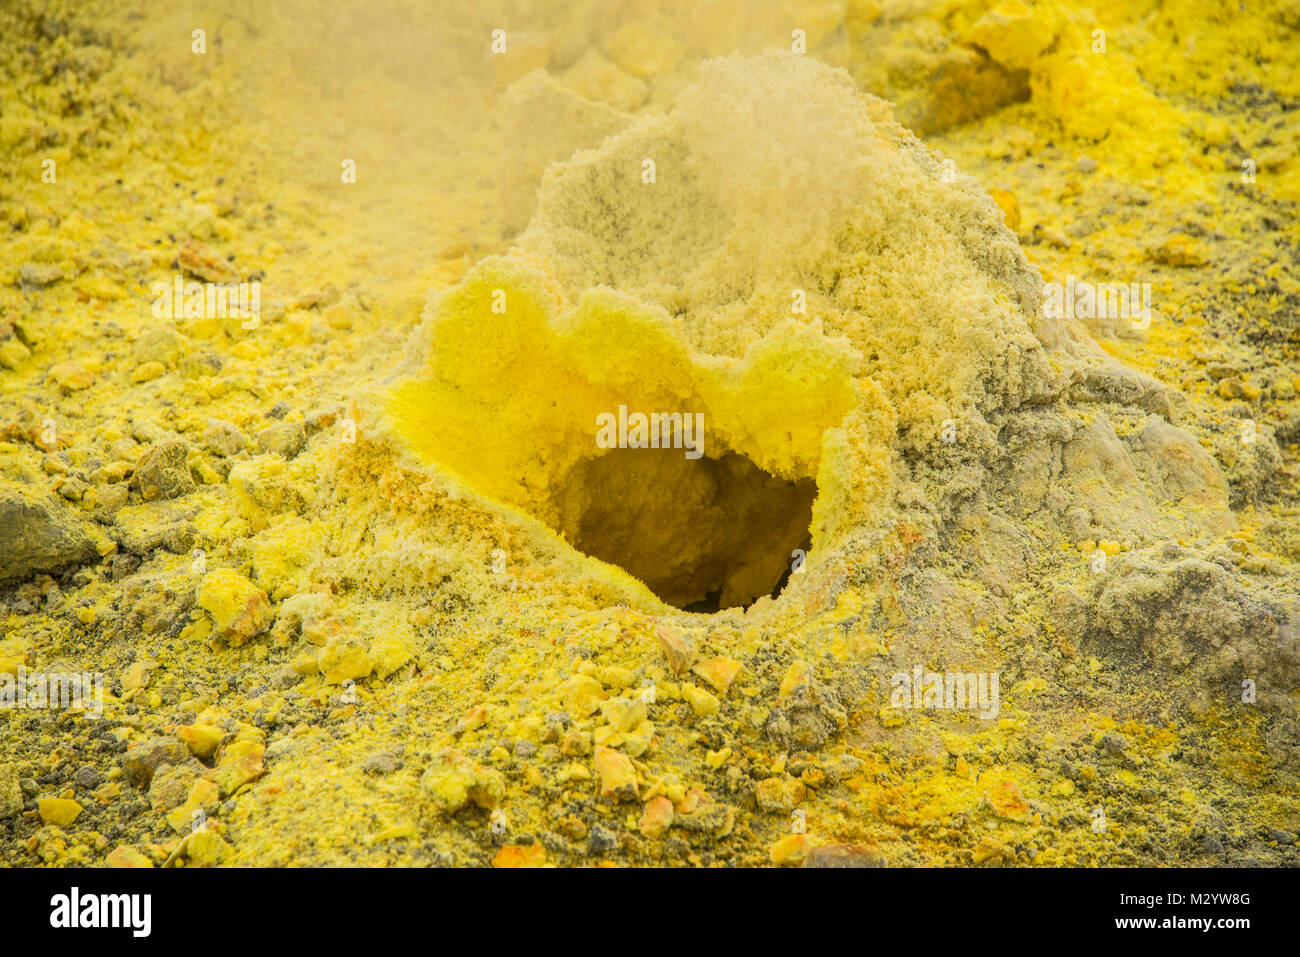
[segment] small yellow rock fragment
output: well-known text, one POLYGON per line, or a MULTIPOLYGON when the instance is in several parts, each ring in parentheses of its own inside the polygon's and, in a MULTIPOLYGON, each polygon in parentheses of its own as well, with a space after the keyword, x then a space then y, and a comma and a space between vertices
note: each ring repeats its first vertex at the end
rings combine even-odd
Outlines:
POLYGON ((798 689, 810 682, 809 665, 803 661, 796 661, 791 665, 783 679, 778 694, 778 700, 784 700, 798 689))
POLYGON ((154 864, 148 857, 135 848, 128 845, 122 845, 110 852, 105 859, 106 866, 110 868, 123 869, 140 869, 153 868, 154 864))
POLYGON ((770 846, 769 853, 771 862, 778 866, 797 866, 802 863, 808 851, 810 842, 807 834, 789 834, 777 840, 770 846))
POLYGON ((261 743, 246 739, 236 739, 225 749, 215 773, 215 779, 223 798, 237 792, 239 788, 261 776, 265 772, 262 759, 265 749, 261 743))
POLYGON ((207 574, 198 587, 197 596, 198 605, 212 616, 221 634, 233 645, 241 645, 270 625, 273 614, 267 594, 242 575, 229 569, 217 569, 207 574))
POLYGON ((566 682, 561 691, 561 700, 566 711, 575 719, 582 719, 588 717, 596 711, 602 701, 608 697, 600 683, 593 678, 583 675, 575 675, 566 682))
POLYGON ((642 835, 654 839, 661 838, 669 831, 674 815, 673 802, 663 795, 658 795, 647 802, 637 828, 642 835))
POLYGON ((453 730, 457 733, 462 733, 468 731, 475 731, 485 726, 488 719, 488 713, 486 708, 482 706, 471 706, 464 714, 453 730))
POLYGON ((319 673, 319 651, 314 648, 301 650, 292 660, 289 666, 294 672, 300 675, 307 676, 319 673))
POLYGON ((75 821, 82 811, 82 806, 74 800, 62 798, 43 798, 38 800, 38 811, 41 818, 44 823, 61 827, 68 827, 75 821))
POLYGON ((755 788, 755 800, 759 807, 768 812, 788 814, 806 797, 806 788, 800 780, 786 776, 771 777, 758 782, 755 788))
POLYGON ((682 695, 697 716, 706 717, 716 714, 720 707, 720 702, 715 696, 703 689, 691 684, 685 684, 682 688, 682 695))
POLYGON ((374 662, 366 648, 355 642, 337 642, 326 646, 319 654, 318 665, 325 681, 329 684, 340 684, 349 680, 357 680, 367 677, 374 669, 374 662))
POLYGON ((177 727, 177 733, 192 754, 201 760, 207 760, 212 757, 221 742, 224 735, 223 729, 214 725, 200 724, 177 727))
POLYGON ((607 700, 600 705, 600 710, 606 722, 618 732, 627 733, 638 727, 645 719, 647 715, 647 705, 644 699, 640 697, 630 699, 620 697, 607 700))
POLYGON ((501 848, 493 859, 493 866, 499 868, 534 868, 543 867, 546 863, 546 856, 544 848, 539 844, 531 845, 507 845, 501 848))
POLYGON ((323 311, 322 317, 330 328, 342 331, 351 330, 353 322, 352 313, 346 305, 339 303, 323 311))
POLYGON ((600 796, 623 801, 636 799, 637 794, 637 779, 635 769, 629 757, 608 747, 596 746, 595 751, 595 768, 600 781, 600 796))
POLYGON ((424 791, 445 814, 452 814, 471 802, 489 810, 495 808, 505 795, 505 782, 500 772, 478 765, 454 749, 446 748, 437 755, 420 780, 424 791))
POLYGON ((587 781, 591 779, 591 773, 585 765, 574 761, 559 773, 559 777, 562 783, 569 781, 587 781))
POLYGON ((688 636, 677 630, 667 627, 658 627, 655 632, 657 640, 671 670, 676 674, 680 674, 688 669, 695 659, 696 653, 694 644, 688 636))
POLYGON ((166 822, 176 833, 183 834, 190 832, 199 814, 207 814, 215 811, 220 801, 220 792, 217 783, 200 777, 195 781, 185 802, 166 815, 166 822))
POLYGON ((369 654, 374 663, 374 673, 381 678, 386 678, 408 663, 413 655, 413 649, 402 637, 392 634, 383 634, 372 640, 368 648, 369 654))
POLYGON ((125 692, 145 687, 150 683, 152 672, 156 666, 155 662, 147 660, 136 661, 126 669, 122 676, 122 685, 125 692))
POLYGON ((150 361, 137 366, 132 373, 132 381, 137 384, 144 383, 158 378, 163 375, 165 371, 165 367, 162 362, 156 361, 150 361))
POLYGON ((74 361, 66 361, 57 364, 50 369, 49 376, 62 388, 71 391, 83 390, 89 387, 94 382, 94 374, 84 366, 74 361))
POLYGON ((202 867, 213 867, 219 865, 234 855, 234 848, 219 835, 213 831, 204 829, 196 832, 186 839, 185 848, 185 855, 191 866, 202 867))
POLYGON ((720 694, 725 696, 730 686, 741 669, 741 663, 732 659, 724 657, 715 657, 696 664, 692 670, 711 686, 720 694))

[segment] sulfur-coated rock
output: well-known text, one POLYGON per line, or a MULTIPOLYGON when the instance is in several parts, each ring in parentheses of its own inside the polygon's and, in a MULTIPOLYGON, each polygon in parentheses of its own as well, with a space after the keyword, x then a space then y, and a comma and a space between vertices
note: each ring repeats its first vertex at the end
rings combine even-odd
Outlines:
POLYGON ((243 576, 229 569, 217 569, 207 574, 197 589, 197 604, 211 615, 221 635, 233 645, 241 645, 267 628, 272 622, 273 612, 266 593, 243 576))
POLYGON ((187 464, 188 446, 182 441, 173 439, 161 441, 152 446, 139 462, 132 480, 146 501, 175 498, 187 494, 195 489, 196 485, 187 464))
POLYGON ((453 814, 470 803, 486 809, 495 808, 505 795, 505 782, 500 772, 477 764, 455 749, 447 748, 437 754, 421 779, 422 788, 444 814, 453 814))
POLYGON ((157 737, 144 740, 130 747, 121 759, 124 777, 133 786, 143 789, 149 789, 155 772, 162 763, 175 764, 183 764, 190 759, 189 751, 182 741, 174 737, 157 737))
POLYGON ((76 820, 84 809, 76 800, 57 798, 43 798, 38 800, 38 811, 42 821, 47 824, 63 827, 70 827, 76 820))
POLYGON ((42 572, 53 572, 71 565, 98 559, 98 553, 90 528, 66 502, 46 492, 10 482, 0 482, 0 584, 21 580, 42 572))

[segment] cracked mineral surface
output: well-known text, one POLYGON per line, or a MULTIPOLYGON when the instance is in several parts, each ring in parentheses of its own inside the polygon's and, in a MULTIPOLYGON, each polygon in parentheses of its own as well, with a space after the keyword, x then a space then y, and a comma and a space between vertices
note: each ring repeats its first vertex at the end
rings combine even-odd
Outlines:
POLYGON ((1300 829, 1300 330, 1297 9, 1285 0, 1229 9, 1187 0, 1132 4, 1004 0, 661 0, 655 3, 193 2, 13 0, 0 11, 0 701, 0 865, 112 866, 1297 866, 1300 829))

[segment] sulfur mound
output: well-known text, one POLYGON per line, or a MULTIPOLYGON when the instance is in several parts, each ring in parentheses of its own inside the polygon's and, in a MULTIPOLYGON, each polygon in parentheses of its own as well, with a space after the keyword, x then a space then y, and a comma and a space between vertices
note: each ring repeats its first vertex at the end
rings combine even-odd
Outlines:
POLYGON ((1039 281, 990 199, 965 177, 957 177, 891 118, 886 104, 857 93, 845 75, 808 58, 770 55, 711 61, 667 116, 652 116, 546 172, 534 219, 509 255, 488 259, 431 307, 389 405, 398 429, 420 457, 457 475, 479 491, 534 514, 587 552, 631 570, 673 604, 748 602, 770 591, 810 527, 814 551, 857 524, 880 521, 901 459, 933 445, 948 422, 992 439, 988 415, 1044 399, 1061 388, 1046 351, 1065 342, 1065 330, 1037 315, 1039 281), (621 407, 644 412, 703 413, 705 462, 695 466, 680 455, 639 455, 597 446, 596 419, 621 407), (758 521, 774 534, 736 536, 736 524, 758 521))
MULTIPOLYGON (((484 260, 456 287, 435 298, 385 399, 388 420, 415 457, 478 493, 538 518, 583 553, 621 567, 666 603, 697 612, 748 604, 788 586, 792 555, 808 552, 808 567, 793 588, 798 608, 828 602, 849 582, 876 590, 873 623, 907 620, 900 649, 946 655, 971 652, 976 622, 1033 582, 1046 557, 1087 542, 1109 541, 1141 558, 1174 538, 1210 541, 1235 529, 1222 470, 1189 434, 1167 421, 1174 409, 1163 385, 1108 358, 1074 321, 1047 317, 1043 283, 990 197, 897 124, 883 101, 857 93, 847 75, 806 57, 772 54, 707 61, 667 115, 650 115, 543 174, 535 217, 508 254, 484 260), (599 421, 625 410, 703 415, 702 459, 694 461, 677 449, 608 448, 597 441, 599 421)), ((1271 637, 1251 634, 1237 650, 1240 661, 1270 654, 1271 637)), ((1103 589, 1116 571, 1094 567, 1103 589)))

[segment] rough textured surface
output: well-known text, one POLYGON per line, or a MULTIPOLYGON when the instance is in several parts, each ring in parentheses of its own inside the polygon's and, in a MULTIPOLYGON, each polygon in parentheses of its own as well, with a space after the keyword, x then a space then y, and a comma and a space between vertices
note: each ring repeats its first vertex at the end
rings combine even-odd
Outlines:
POLYGON ((37 573, 57 572, 71 565, 97 558, 95 543, 88 528, 71 507, 52 494, 33 494, 32 490, 12 483, 0 487, 0 584, 27 579, 37 573))
POLYGON ((0 694, 17 669, 105 673, 104 716, 0 707, 0 865, 218 866, 224 864, 817 866, 1290 865, 1300 862, 1296 707, 1300 526, 1296 96, 1294 4, 1167 1, 1135 9, 1052 2, 711 2, 510 4, 202 0, 161 11, 141 0, 15 0, 0 9, 0 228, 0 500, 36 521, 0 530, 0 694), (618 407, 707 412, 703 463, 595 445, 594 416, 618 407), (154 314, 152 285, 175 280, 261 281, 261 322, 154 314), (1114 315, 1044 316, 1043 282, 1151 283, 1150 322, 1114 315), (998 712, 909 706, 893 686, 917 670, 919 700, 942 700, 927 672, 999 676, 998 712), (15 538, 45 529, 40 563, 9 578, 15 538), (206 23, 207 55, 175 41, 206 23), (504 22, 512 51, 494 56, 486 39, 504 22))

